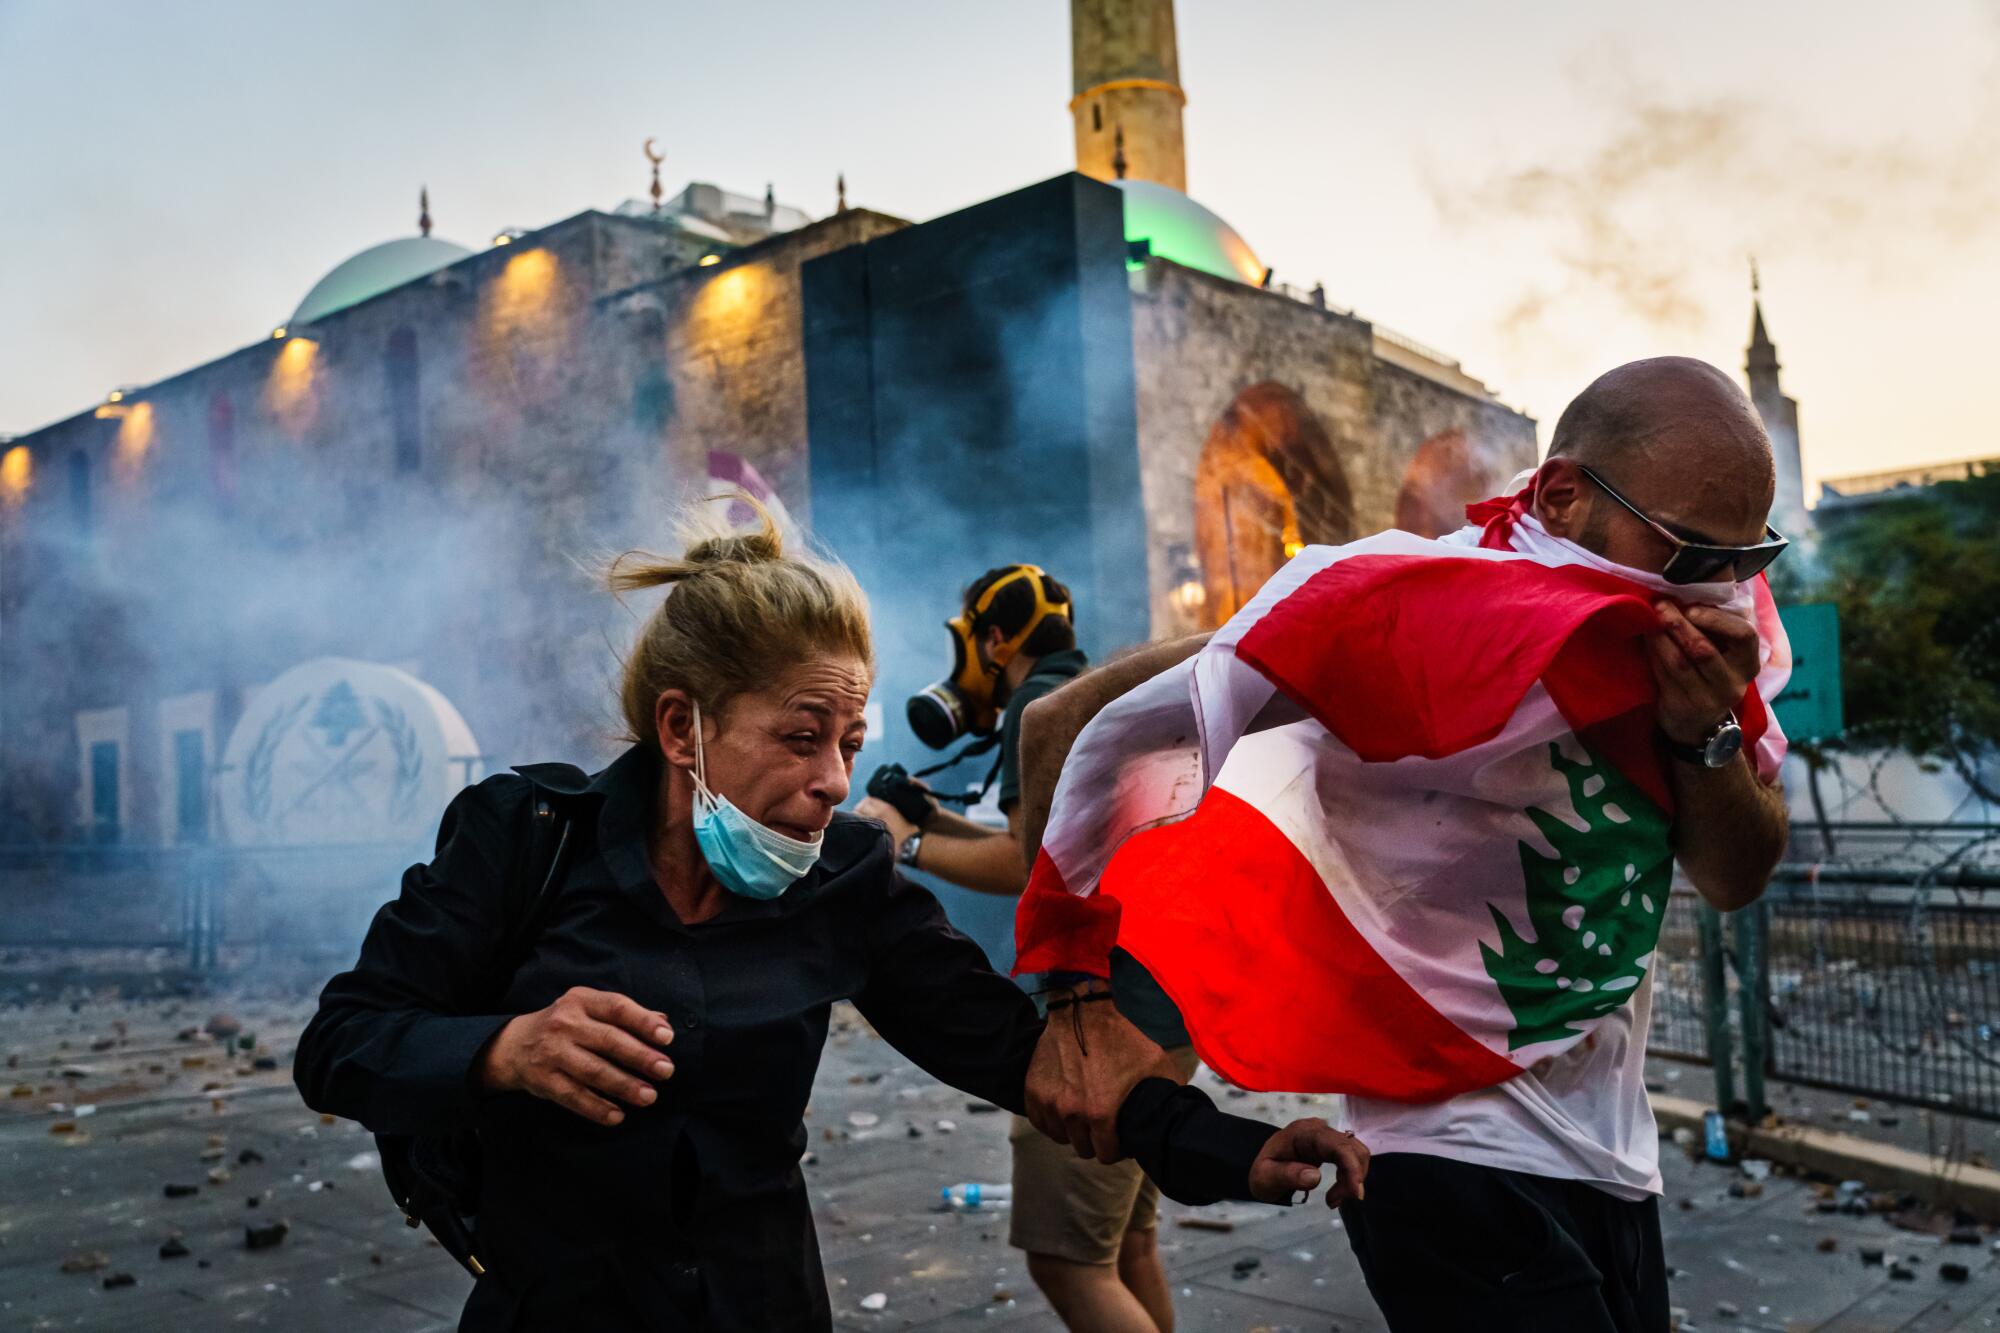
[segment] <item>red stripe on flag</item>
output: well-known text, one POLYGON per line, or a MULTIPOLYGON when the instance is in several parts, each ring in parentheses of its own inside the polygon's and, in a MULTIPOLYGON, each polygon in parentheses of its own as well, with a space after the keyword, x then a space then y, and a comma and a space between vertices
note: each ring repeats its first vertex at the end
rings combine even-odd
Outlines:
POLYGON ((1028 885, 1017 905, 1015 928, 1017 955, 1013 974, 1055 971, 1075 971, 1101 977, 1108 975, 1108 959, 1119 933, 1120 903, 1099 893, 1080 897, 1070 892, 1058 867, 1045 849, 1038 854, 1028 885))
MULTIPOLYGON (((1554 568, 1532 562, 1397 556, 1361 556, 1339 561, 1314 575, 1249 629, 1235 651, 1366 761, 1388 762, 1414 755, 1438 759, 1490 740, 1501 732, 1530 688, 1540 680, 1572 729, 1582 733, 1641 709, 1648 730, 1655 691, 1640 639, 1659 622, 1647 596, 1624 579, 1577 566, 1554 568)), ((1640 787, 1670 809, 1665 776, 1650 745, 1626 743, 1610 758, 1640 787)), ((1629 741, 1635 727, 1611 727, 1629 741)))
POLYGON ((1373 950, 1345 916, 1311 864, 1270 820, 1243 799, 1217 787, 1187 820, 1136 835, 1112 858, 1098 895, 1116 897, 1125 908, 1117 942, 1144 964, 1181 1009, 1200 1057, 1227 1079, 1249 1089, 1343 1092, 1408 1101, 1434 1101, 1511 1078, 1519 1067, 1466 1035, 1429 1004, 1373 950))

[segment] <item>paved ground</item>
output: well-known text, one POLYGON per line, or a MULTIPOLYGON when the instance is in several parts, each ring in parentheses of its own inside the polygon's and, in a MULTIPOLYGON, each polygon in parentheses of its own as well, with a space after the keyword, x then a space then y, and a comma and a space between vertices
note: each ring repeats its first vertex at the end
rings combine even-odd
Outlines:
MULTIPOLYGON (((449 1329, 468 1280, 389 1206, 362 1130, 306 1111, 290 1087, 287 1060, 307 1006, 291 996, 132 1000, 45 988, 0 1008, 5 1086, 16 1095, 0 1098, 0 1328, 276 1327, 293 1331, 449 1329), (222 1011, 237 1017, 252 1040, 243 1052, 184 1033, 222 1011), (278 1246, 246 1250, 245 1227, 281 1220, 290 1228, 278 1246), (64 1274, 64 1262, 82 1256, 103 1267, 64 1274), (162 1259, 159 1248, 176 1236, 190 1253, 162 1259), (164 1198, 167 1183, 195 1186, 191 1197, 164 1198), (131 1275, 133 1285, 106 1288, 111 1275, 131 1275)), ((813 1104, 815 1204, 838 1325, 849 1329, 1059 1328, 1005 1242, 1005 1216, 934 1212, 941 1185, 1007 1179, 1006 1121, 917 1073, 849 1016, 829 1049, 813 1104), (863 1310, 864 1297, 886 1296, 881 1312, 863 1310)), ((1668 1144, 1667 1246, 1684 1327, 1706 1329, 2000 1329, 2000 1274, 1988 1237, 1973 1247, 1893 1228, 1884 1217, 1822 1216, 1809 1183, 1774 1177, 1756 1198, 1730 1198, 1731 1170, 1694 1164, 1668 1144), (1909 1281, 1863 1259, 1865 1247, 1908 1261, 1909 1281), (1949 1283, 1938 1272, 1947 1261, 1970 1266, 1970 1282, 1949 1283)), ((1317 1203, 1288 1211, 1241 1206, 1198 1210, 1231 1231, 1196 1230, 1178 1224, 1196 1212, 1168 1204, 1162 1236, 1185 1330, 1380 1330, 1337 1221, 1317 1203)), ((1231 1104, 1280 1121, 1329 1109, 1314 1099, 1246 1097, 1231 1104)))

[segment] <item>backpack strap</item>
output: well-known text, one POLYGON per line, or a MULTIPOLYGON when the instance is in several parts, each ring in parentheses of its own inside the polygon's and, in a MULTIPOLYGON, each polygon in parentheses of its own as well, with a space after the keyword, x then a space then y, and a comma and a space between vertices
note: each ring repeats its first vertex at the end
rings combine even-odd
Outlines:
POLYGON ((531 954, 558 901, 572 841, 574 820, 570 811, 561 808, 538 790, 532 803, 525 854, 516 861, 507 878, 505 897, 506 925, 499 957, 503 968, 496 976, 494 997, 496 1001, 531 954))

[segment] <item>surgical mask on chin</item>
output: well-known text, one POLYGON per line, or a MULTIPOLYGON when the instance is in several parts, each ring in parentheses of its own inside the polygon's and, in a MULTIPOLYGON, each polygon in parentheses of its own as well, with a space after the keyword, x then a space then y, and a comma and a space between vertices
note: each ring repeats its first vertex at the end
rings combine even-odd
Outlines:
POLYGON ((715 877, 728 891, 753 900, 777 899, 816 865, 822 851, 823 835, 806 842, 788 837, 748 817, 727 798, 714 794, 706 784, 699 704, 694 708, 696 759, 693 811, 694 830, 700 850, 715 877))

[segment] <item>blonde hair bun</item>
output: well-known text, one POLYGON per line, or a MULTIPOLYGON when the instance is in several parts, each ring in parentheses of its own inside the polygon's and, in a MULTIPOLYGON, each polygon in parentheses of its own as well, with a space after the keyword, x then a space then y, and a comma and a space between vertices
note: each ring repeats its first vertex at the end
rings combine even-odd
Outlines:
POLYGON ((631 550, 611 561, 603 576, 614 594, 671 584, 671 592, 649 616, 624 666, 620 706, 633 740, 654 739, 654 713, 659 696, 668 689, 683 689, 714 715, 736 694, 760 688, 785 670, 820 655, 857 657, 872 675, 875 667, 866 599, 852 573, 835 561, 786 553, 780 529, 767 508, 740 489, 709 500, 745 504, 755 512, 760 524, 751 531, 716 531, 713 521, 683 525, 684 554, 677 559, 631 550))

